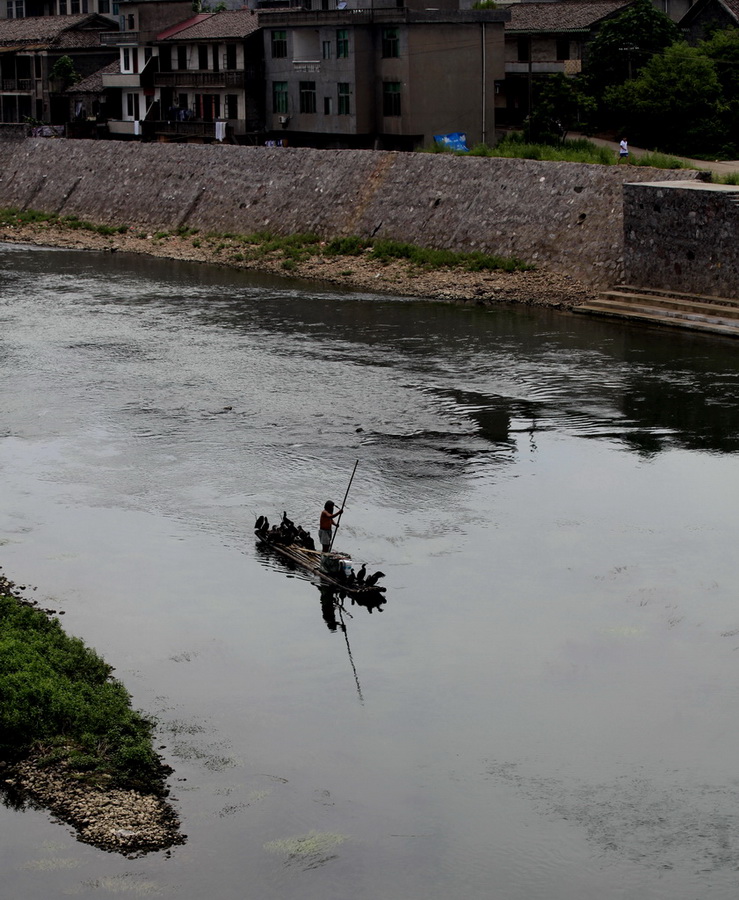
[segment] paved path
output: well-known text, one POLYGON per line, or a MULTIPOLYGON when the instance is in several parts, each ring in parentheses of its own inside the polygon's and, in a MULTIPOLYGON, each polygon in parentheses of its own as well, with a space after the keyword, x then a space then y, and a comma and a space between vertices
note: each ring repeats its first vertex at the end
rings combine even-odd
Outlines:
MULTIPOLYGON (((739 160, 729 161, 714 161, 698 160, 676 156, 675 154, 667 154, 680 160, 689 166, 704 171, 710 171, 720 175, 739 173, 739 160)), ((619 142, 588 136, 574 132, 568 132, 568 138, 573 140, 582 138, 586 139, 599 146, 611 148, 616 156, 619 149, 619 142)), ((650 151, 629 145, 630 154, 637 157, 642 156, 650 151)))

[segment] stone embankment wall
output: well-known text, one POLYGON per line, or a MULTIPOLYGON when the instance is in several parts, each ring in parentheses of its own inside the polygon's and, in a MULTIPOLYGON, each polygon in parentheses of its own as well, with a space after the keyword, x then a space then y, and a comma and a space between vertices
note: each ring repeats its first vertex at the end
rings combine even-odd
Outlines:
POLYGON ((184 225, 212 231, 247 233, 265 229, 284 234, 312 231, 326 238, 348 235, 396 239, 430 247, 513 255, 552 271, 567 274, 598 287, 621 280, 623 259, 623 182, 687 179, 698 175, 642 168, 370 151, 338 151, 31 139, 6 145, 0 181, 0 204, 77 216, 102 224, 136 224, 152 229, 171 229, 184 225))
POLYGON ((657 288, 718 297, 739 298, 739 186, 694 183, 662 183, 628 184, 624 186, 625 280, 630 284, 646 288, 657 288))

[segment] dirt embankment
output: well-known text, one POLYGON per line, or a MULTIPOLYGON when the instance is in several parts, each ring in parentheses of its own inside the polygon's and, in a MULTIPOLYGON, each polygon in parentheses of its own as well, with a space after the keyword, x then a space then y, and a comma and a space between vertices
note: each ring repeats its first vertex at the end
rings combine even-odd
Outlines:
POLYGON ((592 288, 568 276, 538 270, 506 273, 501 271, 466 272, 455 268, 426 270, 400 262, 382 263, 370 258, 368 252, 357 256, 336 256, 314 255, 304 261, 286 260, 280 252, 253 256, 242 253, 243 245, 228 238, 204 238, 193 236, 162 235, 132 226, 126 234, 104 235, 79 229, 67 229, 55 224, 0 226, 0 241, 109 252, 129 252, 308 279, 355 289, 463 304, 488 305, 503 303, 518 303, 564 309, 579 305, 594 297, 595 293, 592 288))

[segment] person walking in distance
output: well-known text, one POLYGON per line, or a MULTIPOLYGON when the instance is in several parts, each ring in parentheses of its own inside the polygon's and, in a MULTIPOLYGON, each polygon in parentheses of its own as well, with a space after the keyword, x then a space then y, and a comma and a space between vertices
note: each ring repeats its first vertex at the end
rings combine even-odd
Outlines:
POLYGON ((623 137, 620 142, 619 147, 619 162, 627 161, 629 156, 629 152, 627 139, 623 137))

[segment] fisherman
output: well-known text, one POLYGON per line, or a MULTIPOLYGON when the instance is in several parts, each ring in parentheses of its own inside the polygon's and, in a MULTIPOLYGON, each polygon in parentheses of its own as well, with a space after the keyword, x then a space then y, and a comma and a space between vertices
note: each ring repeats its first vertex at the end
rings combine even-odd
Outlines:
POLYGON ((343 508, 334 513, 334 503, 330 500, 325 503, 324 508, 321 512, 320 517, 318 537, 324 553, 328 553, 332 542, 332 527, 338 527, 338 525, 334 526, 333 520, 339 517, 343 511, 343 508))

